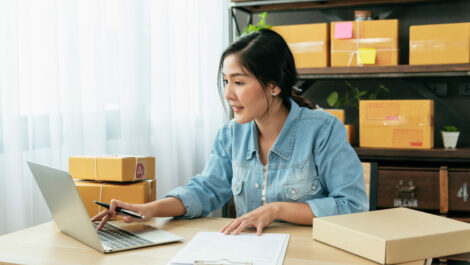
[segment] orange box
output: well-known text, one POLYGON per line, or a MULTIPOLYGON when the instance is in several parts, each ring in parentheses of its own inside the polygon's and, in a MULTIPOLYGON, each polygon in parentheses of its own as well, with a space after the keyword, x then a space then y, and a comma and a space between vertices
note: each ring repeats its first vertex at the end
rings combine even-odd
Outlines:
POLYGON ((420 25, 418 26, 410 26, 410 44, 409 65, 415 65, 438 64, 447 64, 470 63, 470 23, 451 23, 449 24, 420 25))
POLYGON ((333 115, 337 118, 343 123, 345 122, 345 111, 342 109, 321 109, 324 111, 329 113, 333 115))
POLYGON ((358 53, 360 48, 372 48, 376 49, 376 56, 375 65, 398 65, 399 51, 398 37, 399 21, 396 19, 391 19, 389 20, 351 21, 352 25, 352 38, 348 39, 336 39, 335 34, 336 24, 341 22, 332 22, 330 31, 331 35, 331 66, 358 66, 358 53))
POLYGON ((112 156, 73 156, 69 157, 69 171, 74 179, 78 179, 102 181, 112 181, 123 182, 136 181, 150 179, 155 179, 155 157, 142 157, 120 156, 114 155, 112 156))
POLYGON ((393 148, 431 149, 434 145, 434 100, 362 100, 359 102, 360 142, 360 147, 393 148))
POLYGON ((355 143, 355 132, 356 128, 355 125, 346 124, 345 126, 344 124, 347 134, 348 142, 352 145, 356 144, 355 143))
POLYGON ((146 180, 129 184, 119 183, 102 183, 91 181, 85 181, 75 180, 74 182, 90 217, 94 216, 104 209, 92 202, 95 201, 101 201, 106 203, 110 203, 111 199, 116 199, 130 203, 145 203, 157 200, 156 199, 156 179, 151 180, 146 180))
POLYGON ((290 49, 293 54, 295 60, 296 68, 302 68, 325 67, 329 66, 329 25, 326 23, 319 23, 315 24, 303 24, 297 25, 275 26, 270 29, 280 34, 288 44, 290 49))

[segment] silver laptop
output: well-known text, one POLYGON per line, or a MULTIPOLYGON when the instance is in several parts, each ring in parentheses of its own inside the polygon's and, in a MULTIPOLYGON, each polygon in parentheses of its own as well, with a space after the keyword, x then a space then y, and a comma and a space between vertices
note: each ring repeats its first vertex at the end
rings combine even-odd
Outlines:
POLYGON ((120 227, 107 223, 100 232, 96 230, 97 223, 92 223, 87 212, 71 176, 68 172, 49 167, 28 161, 28 165, 45 199, 54 220, 62 232, 103 253, 108 253, 125 250, 184 240, 181 237, 145 224, 138 223, 120 228, 120 227))

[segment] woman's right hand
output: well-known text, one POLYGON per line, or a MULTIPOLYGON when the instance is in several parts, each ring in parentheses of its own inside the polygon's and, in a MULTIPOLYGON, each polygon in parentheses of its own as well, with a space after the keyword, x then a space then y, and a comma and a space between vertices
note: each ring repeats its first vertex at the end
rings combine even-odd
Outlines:
POLYGON ((142 222, 146 221, 150 219, 152 214, 148 211, 148 207, 144 204, 133 204, 127 203, 114 199, 112 199, 110 203, 110 208, 104 210, 92 218, 91 217, 91 221, 94 222, 101 219, 101 221, 98 226, 96 230, 101 230, 104 225, 112 218, 115 218, 118 213, 122 217, 123 221, 127 223, 136 222, 142 222), (116 207, 120 207, 124 209, 132 211, 144 216, 143 219, 136 218, 123 214, 115 212, 116 207))

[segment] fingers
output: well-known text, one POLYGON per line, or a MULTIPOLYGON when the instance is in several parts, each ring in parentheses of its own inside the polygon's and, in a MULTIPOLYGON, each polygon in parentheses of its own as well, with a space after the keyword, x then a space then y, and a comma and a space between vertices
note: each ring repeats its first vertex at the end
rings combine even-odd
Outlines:
POLYGON ((103 226, 107 223, 111 216, 112 215, 107 214, 109 215, 104 216, 100 223, 99 224, 97 228, 98 231, 102 229, 103 226))
POLYGON ((257 230, 257 234, 259 237, 262 233, 264 227, 262 225, 258 224, 257 228, 256 226, 257 230))
POLYGON ((107 209, 103 211, 102 211, 98 214, 91 218, 91 222, 94 222, 101 219, 103 217, 108 214, 109 211, 107 209))
POLYGON ((245 230, 245 226, 246 228, 248 224, 247 221, 242 221, 235 230, 234 229, 233 235, 239 235, 244 228, 245 230))

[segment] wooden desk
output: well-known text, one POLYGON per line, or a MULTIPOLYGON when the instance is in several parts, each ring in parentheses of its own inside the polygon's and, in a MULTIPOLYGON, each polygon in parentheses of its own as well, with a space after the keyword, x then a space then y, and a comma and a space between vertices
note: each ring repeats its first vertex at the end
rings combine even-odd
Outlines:
MULTIPOLYGON (((53 221, 9 234, 0 237, 0 263, 41 264, 127 264, 167 264, 171 259, 185 244, 180 242, 108 254, 103 254, 64 234, 57 227, 53 221)), ((345 264, 377 264, 360 257, 312 240, 312 227, 281 223, 275 223, 264 230, 268 233, 291 233, 284 264, 292 265, 327 264, 332 265, 345 264)), ((175 220, 168 218, 158 218, 149 222, 155 226, 183 237, 186 243, 199 231, 217 231, 231 219, 219 218, 202 218, 190 220, 175 220)), ((414 264, 424 264, 416 262, 414 264)))

